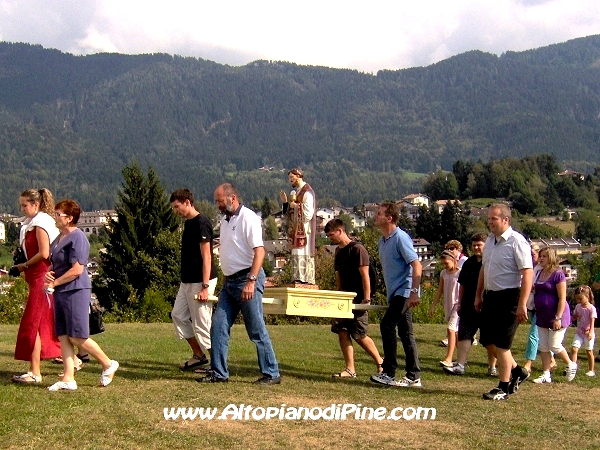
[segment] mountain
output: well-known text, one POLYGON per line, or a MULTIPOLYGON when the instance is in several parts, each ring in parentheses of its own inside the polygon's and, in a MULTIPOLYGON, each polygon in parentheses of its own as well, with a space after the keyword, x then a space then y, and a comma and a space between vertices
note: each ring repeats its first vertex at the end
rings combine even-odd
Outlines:
POLYGON ((439 168, 450 170, 455 160, 474 160, 548 153, 568 167, 587 171, 600 163, 600 36, 591 36, 524 52, 508 52, 499 56, 473 50, 430 66, 371 74, 321 67, 301 66, 284 62, 258 61, 237 68, 200 59, 158 54, 133 56, 117 54, 77 56, 35 45, 0 42, 0 210, 15 211, 19 192, 30 187, 49 187, 57 197, 70 196, 80 201, 86 210, 112 207, 121 178, 121 168, 132 160, 155 167, 168 190, 182 186, 191 188, 199 198, 211 198, 215 185, 228 180, 237 185, 247 202, 266 196, 275 198, 280 188, 287 188, 285 171, 258 171, 259 167, 289 168, 300 165, 320 198, 336 198, 346 205, 397 198, 422 184, 407 172, 430 172, 439 168))

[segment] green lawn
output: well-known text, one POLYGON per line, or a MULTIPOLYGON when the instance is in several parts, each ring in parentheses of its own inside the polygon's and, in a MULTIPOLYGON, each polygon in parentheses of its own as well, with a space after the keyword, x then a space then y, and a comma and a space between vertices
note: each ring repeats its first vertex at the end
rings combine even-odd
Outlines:
MULTIPOLYGON (((435 449, 465 448, 514 449, 600 448, 599 380, 586 378, 582 369, 573 383, 567 384, 559 373, 553 385, 538 385, 528 382, 509 401, 497 403, 481 400, 481 393, 496 385, 496 380, 486 376, 485 350, 478 346, 473 348, 467 376, 460 377, 446 376, 437 365, 446 351, 436 344, 445 334, 444 325, 415 325, 423 372, 423 389, 403 390, 378 386, 367 380, 375 367, 361 350, 356 351, 358 380, 332 380, 331 373, 344 369, 336 338, 325 325, 269 326, 284 381, 280 386, 263 387, 250 384, 259 376, 254 348, 245 335, 244 326, 237 325, 233 328, 230 356, 231 379, 229 383, 205 385, 196 383, 194 374, 180 372, 176 366, 188 356, 185 343, 175 340, 171 324, 107 324, 107 331, 97 339, 110 357, 119 360, 121 367, 109 388, 97 387, 100 368, 95 362, 87 364, 77 376, 79 388, 76 392, 49 392, 44 388, 55 381, 61 367, 46 361, 43 366, 44 386, 23 386, 10 383, 10 377, 25 370, 27 364, 12 360, 17 326, 0 325, 0 448, 161 448, 246 449, 303 448, 412 448, 435 449), (222 409, 230 404, 263 407, 328 407, 332 404, 360 404, 366 408, 433 407, 438 412, 434 421, 313 420, 164 420, 164 407, 206 407, 222 409)), ((520 326, 515 346, 517 358, 522 359, 526 327, 520 326)), ((371 334, 381 348, 378 326, 373 325, 371 334)), ((573 332, 571 328, 565 341, 570 343, 573 332)))

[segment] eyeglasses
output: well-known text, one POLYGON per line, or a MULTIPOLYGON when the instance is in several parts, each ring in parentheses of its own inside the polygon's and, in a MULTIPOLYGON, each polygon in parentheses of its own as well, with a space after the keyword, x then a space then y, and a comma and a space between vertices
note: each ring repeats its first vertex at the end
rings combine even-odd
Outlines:
POLYGON ((58 212, 54 212, 54 217, 66 217, 69 215, 67 214, 58 212))

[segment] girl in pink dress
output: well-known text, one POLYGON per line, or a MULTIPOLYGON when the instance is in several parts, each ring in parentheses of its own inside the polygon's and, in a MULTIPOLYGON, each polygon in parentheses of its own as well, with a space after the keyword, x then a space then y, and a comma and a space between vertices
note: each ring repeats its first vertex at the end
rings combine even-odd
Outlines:
POLYGON ((30 369, 27 373, 13 377, 12 382, 28 384, 42 382, 40 364, 41 360, 53 358, 60 356, 60 344, 54 332, 54 312, 52 295, 48 295, 43 291, 44 277, 50 264, 49 260, 50 244, 59 234, 53 218, 47 212, 53 213, 54 203, 50 191, 46 189, 31 189, 23 192, 20 197, 20 207, 26 218, 21 228, 20 235, 20 241, 28 261, 16 266, 19 272, 23 273, 29 288, 28 298, 18 331, 15 353, 15 360, 30 361, 30 369))
POLYGON ((454 350, 456 346, 459 320, 458 313, 458 308, 459 288, 458 279, 460 271, 456 258, 450 250, 443 250, 441 257, 441 261, 444 268, 440 275, 439 287, 434 297, 429 313, 430 317, 434 315, 436 306, 442 295, 445 314, 445 320, 448 324, 447 331, 448 345, 446 358, 439 363, 443 367, 452 367, 452 362, 454 350))

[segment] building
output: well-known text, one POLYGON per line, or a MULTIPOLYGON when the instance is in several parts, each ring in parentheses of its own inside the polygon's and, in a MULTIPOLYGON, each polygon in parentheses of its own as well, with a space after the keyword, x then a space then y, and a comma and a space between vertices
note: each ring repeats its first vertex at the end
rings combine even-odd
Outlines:
POLYGON ((6 238, 6 228, 4 222, 0 221, 0 243, 1 243, 5 242, 6 238))
POLYGON ((274 272, 278 272, 285 266, 287 257, 289 254, 288 243, 287 239, 281 239, 277 240, 265 240, 264 242, 265 256, 271 264, 274 272))
POLYGON ((582 255, 582 246, 576 239, 572 238, 553 238, 551 239, 535 239, 531 240, 530 244, 537 244, 540 248, 547 247, 553 248, 558 256, 571 255, 582 255))
POLYGON ((92 234, 98 235, 100 229, 108 225, 110 219, 117 220, 117 213, 113 210, 99 210, 101 211, 85 212, 81 213, 77 226, 88 236, 92 234))
POLYGON ((410 194, 402 198, 401 200, 416 206, 424 206, 429 207, 429 204, 430 200, 428 196, 420 193, 416 193, 418 194, 410 194))
POLYGON ((434 255, 430 249, 430 243, 424 239, 420 238, 414 239, 412 239, 414 249, 418 256, 420 261, 425 261, 433 259, 434 255))

